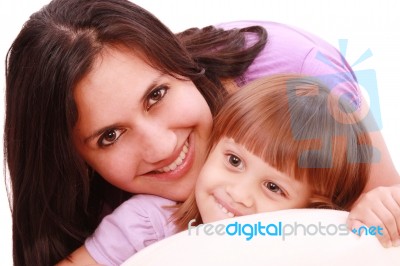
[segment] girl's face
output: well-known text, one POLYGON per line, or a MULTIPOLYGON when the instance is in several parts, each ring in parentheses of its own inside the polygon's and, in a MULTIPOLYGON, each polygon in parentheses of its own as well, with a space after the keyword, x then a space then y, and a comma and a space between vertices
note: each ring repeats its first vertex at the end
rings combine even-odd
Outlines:
POLYGON ((236 144, 232 139, 222 138, 211 152, 203 168, 200 173, 196 186, 196 199, 203 222, 207 223, 233 217, 292 208, 303 208, 307 206, 311 195, 310 188, 305 182, 301 182, 292 178, 272 167, 261 159, 248 151, 241 145, 236 144))
POLYGON ((134 193, 154 194, 174 200, 181 201, 186 199, 193 187, 205 158, 205 151, 212 124, 212 115, 205 100, 191 81, 177 79, 152 68, 137 55, 124 50, 106 49, 98 59, 92 70, 77 86, 74 94, 79 116, 74 131, 74 141, 78 151, 88 164, 110 183, 123 190, 134 193))

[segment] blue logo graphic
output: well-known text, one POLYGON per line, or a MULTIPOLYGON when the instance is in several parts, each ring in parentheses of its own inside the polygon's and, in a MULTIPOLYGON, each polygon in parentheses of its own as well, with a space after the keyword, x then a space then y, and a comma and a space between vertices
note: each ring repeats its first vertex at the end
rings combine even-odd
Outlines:
MULTIPOLYGON (((369 108, 370 112, 368 114, 365 118, 366 121, 362 121, 366 124, 368 131, 377 131, 383 128, 381 116, 379 98, 377 82, 376 71, 372 69, 365 69, 363 70, 354 71, 358 83, 365 91, 368 95, 370 100, 369 108), (374 117, 374 122, 369 120, 374 117)), ((344 64, 347 51, 348 41, 347 39, 339 39, 339 50, 342 55, 342 60, 344 64)), ((351 65, 352 68, 357 65, 363 62, 369 58, 373 56, 372 50, 368 49, 351 65)))
MULTIPOLYGON (((367 132, 379 131, 382 127, 382 121, 381 117, 376 75, 375 70, 369 69, 353 71, 348 63, 345 59, 348 41, 343 39, 339 41, 339 48, 341 55, 341 61, 319 51, 315 54, 315 59, 327 66, 326 70, 326 74, 313 77, 330 89, 331 95, 337 96, 339 101, 349 103, 344 106, 347 109, 342 109, 342 105, 337 106, 342 113, 351 113, 356 112, 356 124, 362 123, 367 132), (370 100, 369 107, 361 101, 362 96, 359 88, 363 88, 370 100)), ((293 118, 299 118, 294 112, 291 121, 292 132, 294 137, 300 140, 307 139, 318 139, 322 140, 321 147, 317 150, 304 151, 299 158, 299 163, 300 167, 309 168, 328 168, 332 166, 333 162, 330 153, 325 152, 332 149, 332 139, 326 136, 336 137, 334 131, 304 131, 304 124, 293 118), (314 158, 326 158, 323 160, 307 160, 310 155, 314 158)), ((376 162, 380 160, 380 151, 369 145, 357 144, 362 149, 371 150, 373 157, 368 161, 357 161, 362 159, 358 156, 351 156, 352 152, 349 150, 347 154, 347 160, 352 163, 363 163, 376 162)), ((287 90, 289 98, 289 108, 295 111, 296 102, 290 99, 298 99, 299 97, 308 98, 313 96, 304 96, 296 94, 296 83, 288 83, 287 90)), ((371 50, 367 49, 352 65, 352 67, 358 65, 372 56, 371 50)), ((348 136, 348 150, 355 146, 351 143, 358 143, 357 136, 348 136)), ((331 119, 336 123, 346 126, 354 126, 338 119, 332 115, 331 119)), ((307 100, 311 105, 313 101, 307 100)), ((334 102, 336 97, 333 97, 334 102)))

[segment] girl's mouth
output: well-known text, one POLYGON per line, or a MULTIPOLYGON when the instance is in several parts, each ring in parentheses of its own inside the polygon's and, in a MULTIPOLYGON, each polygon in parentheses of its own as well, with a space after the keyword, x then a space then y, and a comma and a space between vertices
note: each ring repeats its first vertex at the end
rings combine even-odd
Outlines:
POLYGON ((229 217, 231 218, 239 216, 243 216, 243 214, 238 211, 215 195, 213 195, 215 202, 219 209, 225 214, 229 217))
POLYGON ((217 205, 221 210, 223 213, 229 215, 227 216, 231 218, 235 217, 235 214, 229 211, 224 207, 220 204, 218 202, 217 205))

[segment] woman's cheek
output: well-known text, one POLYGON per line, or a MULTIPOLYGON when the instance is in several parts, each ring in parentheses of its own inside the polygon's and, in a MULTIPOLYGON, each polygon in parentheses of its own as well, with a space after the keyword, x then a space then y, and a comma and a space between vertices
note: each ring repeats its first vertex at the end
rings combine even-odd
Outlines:
POLYGON ((105 180, 115 185, 120 187, 120 184, 122 184, 126 181, 133 178, 135 175, 135 171, 131 168, 132 163, 128 160, 127 156, 120 156, 117 152, 113 153, 108 152, 107 155, 102 155, 104 156, 99 157, 94 168, 105 180))

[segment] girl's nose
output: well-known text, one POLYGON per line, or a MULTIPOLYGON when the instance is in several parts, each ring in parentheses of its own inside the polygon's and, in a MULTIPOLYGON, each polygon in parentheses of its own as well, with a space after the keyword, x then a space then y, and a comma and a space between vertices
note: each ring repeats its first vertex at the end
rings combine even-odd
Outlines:
POLYGON ((147 122, 140 125, 138 137, 138 144, 141 148, 142 159, 148 163, 155 164, 169 158, 175 150, 177 145, 177 135, 171 130, 166 127, 157 124, 155 123, 147 122))
POLYGON ((249 182, 243 181, 239 181, 239 180, 234 183, 226 186, 226 192, 230 195, 234 202, 244 206, 245 207, 249 208, 253 207, 254 203, 254 199, 253 197, 254 193, 254 189, 251 183, 249 182))

